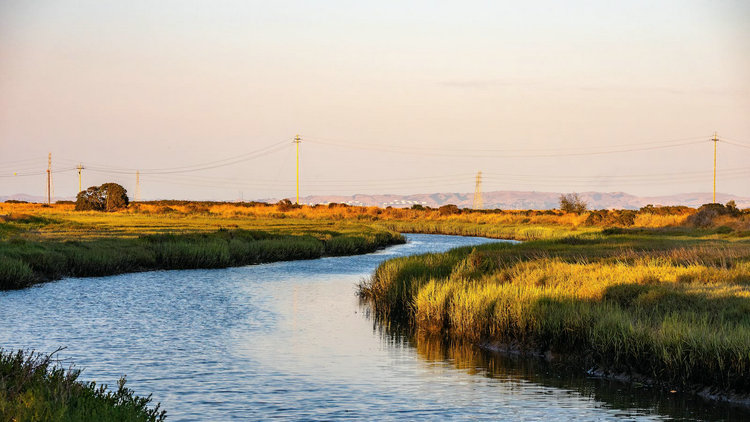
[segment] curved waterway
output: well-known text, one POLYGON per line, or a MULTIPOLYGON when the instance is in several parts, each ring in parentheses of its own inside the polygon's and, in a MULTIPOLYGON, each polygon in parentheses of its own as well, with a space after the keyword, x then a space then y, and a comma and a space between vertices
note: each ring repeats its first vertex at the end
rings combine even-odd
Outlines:
POLYGON ((0 292, 0 348, 11 349, 23 348, 49 352, 61 346, 67 347, 59 356, 83 369, 82 379, 113 385, 122 374, 128 375, 128 385, 140 395, 151 394, 168 412, 168 420, 331 420, 336 419, 397 420, 591 420, 730 419, 743 416, 730 407, 704 404, 698 399, 594 379, 551 366, 540 360, 511 358, 482 351, 475 347, 393 333, 374 322, 356 296, 356 284, 371 273, 384 259, 494 241, 489 239, 431 235, 407 235, 408 243, 368 255, 288 262, 214 270, 158 271, 97 278, 71 278, 20 291, 0 292))

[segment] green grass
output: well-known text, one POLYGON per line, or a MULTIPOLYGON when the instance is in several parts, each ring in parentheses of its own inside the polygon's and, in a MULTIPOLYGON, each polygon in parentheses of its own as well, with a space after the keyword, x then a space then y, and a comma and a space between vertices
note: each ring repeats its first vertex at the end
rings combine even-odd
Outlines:
POLYGON ((397 233, 380 230, 370 229, 359 234, 341 234, 328 230, 317 237, 310 235, 287 235, 237 229, 233 230, 221 230, 211 233, 170 234, 148 235, 137 238, 97 238, 83 241, 29 240, 21 238, 0 241, 0 290, 24 288, 33 284, 69 276, 79 277, 108 275, 146 270, 169 269, 220 268, 286 260, 311 259, 326 256, 367 253, 391 244, 404 243, 404 238, 397 233))
POLYGON ((547 240, 531 241, 519 245, 495 244, 453 250, 446 253, 400 258, 384 262, 360 289, 362 295, 371 300, 376 311, 382 318, 407 321, 419 331, 438 333, 475 342, 490 342, 544 352, 560 353, 614 370, 637 373, 679 388, 700 384, 746 393, 750 392, 750 240, 712 231, 671 230, 601 231, 547 240))
POLYGON ((159 410, 159 405, 150 408, 151 397, 137 397, 132 391, 125 387, 125 377, 120 379, 117 389, 113 391, 108 390, 106 386, 98 386, 93 382, 88 383, 77 381, 81 371, 73 369, 66 370, 53 362, 52 355, 18 352, 6 352, 0 349, 0 419, 10 421, 120 421, 124 422, 137 421, 149 422, 164 421, 167 412, 159 410))

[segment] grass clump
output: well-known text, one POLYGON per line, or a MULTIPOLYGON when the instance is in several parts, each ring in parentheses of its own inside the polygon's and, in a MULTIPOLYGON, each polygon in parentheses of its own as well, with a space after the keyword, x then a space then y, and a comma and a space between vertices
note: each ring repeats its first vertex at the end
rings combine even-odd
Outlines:
POLYGON ((75 369, 66 370, 53 362, 53 354, 45 355, 20 351, 14 353, 0 350, 0 419, 11 421, 79 421, 87 420, 110 421, 133 421, 154 422, 166 420, 166 412, 160 409, 158 404, 154 407, 150 407, 152 397, 137 397, 132 390, 125 387, 126 382, 124 377, 120 379, 116 390, 111 391, 105 386, 98 386, 93 382, 78 382, 80 371, 75 369))
POLYGON ((377 313, 387 319, 407 321, 420 332, 441 333, 459 339, 477 342, 492 342, 532 351, 566 354, 588 364, 644 376, 681 389, 696 385, 708 385, 743 393, 750 392, 750 242, 741 238, 717 239, 715 234, 699 236, 670 235, 657 230, 650 232, 614 234, 591 233, 557 240, 533 241, 518 245, 495 244, 385 261, 360 288, 360 293, 371 301, 377 313))

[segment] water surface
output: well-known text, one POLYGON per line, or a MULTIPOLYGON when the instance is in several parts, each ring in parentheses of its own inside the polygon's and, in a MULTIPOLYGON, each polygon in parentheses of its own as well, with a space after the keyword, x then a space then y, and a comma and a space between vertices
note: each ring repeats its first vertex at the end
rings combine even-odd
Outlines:
POLYGON ((703 404, 694 398, 660 393, 589 378, 530 359, 515 359, 486 353, 470 345, 448 345, 440 341, 401 335, 374 324, 356 297, 356 284, 387 258, 485 243, 490 239, 429 235, 408 235, 408 243, 369 255, 288 262, 214 270, 160 271, 96 278, 71 278, 20 291, 0 292, 0 346, 9 349, 23 348, 50 351, 65 345, 61 357, 85 370, 81 378, 114 385, 122 373, 128 376, 128 385, 142 395, 152 394, 168 412, 168 420, 367 419, 542 420, 723 419, 743 416, 728 407, 703 404))

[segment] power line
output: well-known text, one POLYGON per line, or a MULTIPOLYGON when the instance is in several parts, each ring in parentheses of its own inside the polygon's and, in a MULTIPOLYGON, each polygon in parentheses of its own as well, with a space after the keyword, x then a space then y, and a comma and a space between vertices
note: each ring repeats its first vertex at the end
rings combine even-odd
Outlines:
POLYGON ((509 158, 533 158, 579 156, 603 155, 620 153, 666 149, 699 144, 705 142, 705 137, 684 138, 680 140, 675 140, 647 143, 624 144, 612 146, 547 149, 537 153, 523 153, 533 149, 472 149, 472 153, 466 153, 466 148, 457 149, 447 148, 440 149, 431 147, 426 150, 420 148, 380 144, 376 145, 368 144, 357 144, 326 140, 321 138, 306 138, 307 141, 324 145, 401 154, 425 155, 432 156, 482 158, 492 157, 509 158), (601 151, 595 151, 598 147, 601 151))
MULTIPOLYGON (((134 174, 137 170, 144 174, 168 174, 185 173, 206 170, 233 165, 262 157, 282 150, 287 147, 287 141, 283 141, 252 151, 232 157, 184 166, 161 168, 150 168, 142 169, 112 166, 104 164, 98 164, 94 163, 89 165, 90 169, 96 171, 103 171, 120 174, 134 174)), ((74 160, 63 160, 70 162, 74 160)))
POLYGON ((742 148, 746 148, 750 149, 750 145, 736 142, 725 140, 727 139, 719 139, 719 142, 722 142, 730 145, 737 146, 742 148))

